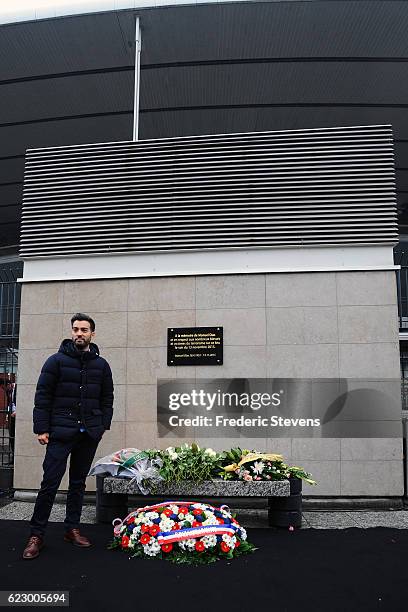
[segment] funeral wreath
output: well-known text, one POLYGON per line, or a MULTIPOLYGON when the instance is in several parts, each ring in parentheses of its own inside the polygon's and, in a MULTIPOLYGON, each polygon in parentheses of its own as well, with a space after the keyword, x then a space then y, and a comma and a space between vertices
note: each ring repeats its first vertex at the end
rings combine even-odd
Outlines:
POLYGON ((198 502, 184 501, 166 501, 158 504, 138 509, 128 515, 124 520, 116 519, 114 523, 114 539, 109 548, 119 548, 134 557, 143 557, 163 559, 178 563, 184 563, 194 565, 211 563, 223 558, 232 559, 240 555, 253 552, 256 548, 247 541, 246 531, 239 524, 226 506, 216 507, 198 502))

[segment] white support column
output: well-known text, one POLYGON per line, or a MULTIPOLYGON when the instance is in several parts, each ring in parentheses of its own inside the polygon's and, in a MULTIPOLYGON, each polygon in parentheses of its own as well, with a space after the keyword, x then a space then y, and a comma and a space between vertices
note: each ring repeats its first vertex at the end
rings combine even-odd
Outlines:
POLYGON ((141 39, 140 18, 136 16, 135 33, 135 62, 134 85, 134 109, 133 132, 133 140, 136 141, 139 139, 139 109, 140 87, 140 65, 141 43, 141 39))

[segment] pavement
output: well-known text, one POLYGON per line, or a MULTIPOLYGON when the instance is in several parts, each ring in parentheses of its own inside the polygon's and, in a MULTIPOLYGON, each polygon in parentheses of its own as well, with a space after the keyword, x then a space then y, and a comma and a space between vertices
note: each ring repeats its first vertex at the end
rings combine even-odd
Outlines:
MULTIPOLYGON (((302 529, 336 529, 359 528, 364 529, 376 527, 381 527, 401 529, 408 529, 408 510, 403 509, 399 510, 377 511, 369 510, 347 511, 303 511, 303 518, 302 529)), ((0 510, 0 520, 19 520, 26 521, 30 520, 34 506, 34 502, 20 501, 3 498, 0 510)), ((241 510, 236 510, 238 519, 245 527, 254 528, 268 528, 267 510, 241 510)), ((81 520, 81 524, 96 524, 96 513, 94 505, 84 505, 81 520)), ((65 504, 55 503, 52 510, 50 518, 50 522, 63 522, 65 515, 65 504)))

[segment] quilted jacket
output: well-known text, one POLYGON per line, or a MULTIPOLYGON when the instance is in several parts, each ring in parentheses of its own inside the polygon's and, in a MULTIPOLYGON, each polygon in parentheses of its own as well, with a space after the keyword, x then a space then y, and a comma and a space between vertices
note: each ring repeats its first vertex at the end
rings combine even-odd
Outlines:
POLYGON ((67 339, 62 342, 59 352, 50 356, 46 361, 41 371, 36 390, 33 415, 34 427, 34 433, 38 434, 50 432, 50 439, 69 440, 80 430, 82 425, 93 439, 100 439, 104 431, 110 428, 113 410, 113 385, 111 369, 107 361, 99 355, 99 350, 96 344, 91 343, 89 351, 80 352, 71 340, 67 339))

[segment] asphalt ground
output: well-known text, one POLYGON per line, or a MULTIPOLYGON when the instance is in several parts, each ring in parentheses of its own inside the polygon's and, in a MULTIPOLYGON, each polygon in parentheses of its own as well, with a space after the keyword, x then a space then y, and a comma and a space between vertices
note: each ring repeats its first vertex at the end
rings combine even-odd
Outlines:
POLYGON ((44 548, 37 560, 22 560, 21 555, 27 536, 28 521, 2 519, 0 523, 0 589, 15 592, 25 591, 69 591, 70 609, 76 612, 151 611, 177 612, 184 610, 212 612, 264 610, 330 612, 354 612, 381 610, 396 612, 406 610, 406 578, 404 569, 408 550, 408 533, 406 529, 385 528, 301 529, 293 531, 257 528, 248 529, 248 539, 258 548, 255 552, 230 561, 222 560, 208 566, 191 567, 153 559, 134 559, 121 550, 108 550, 107 545, 111 537, 110 525, 84 524, 82 531, 92 540, 93 547, 82 550, 63 541, 63 524, 54 521, 48 525, 44 548))

